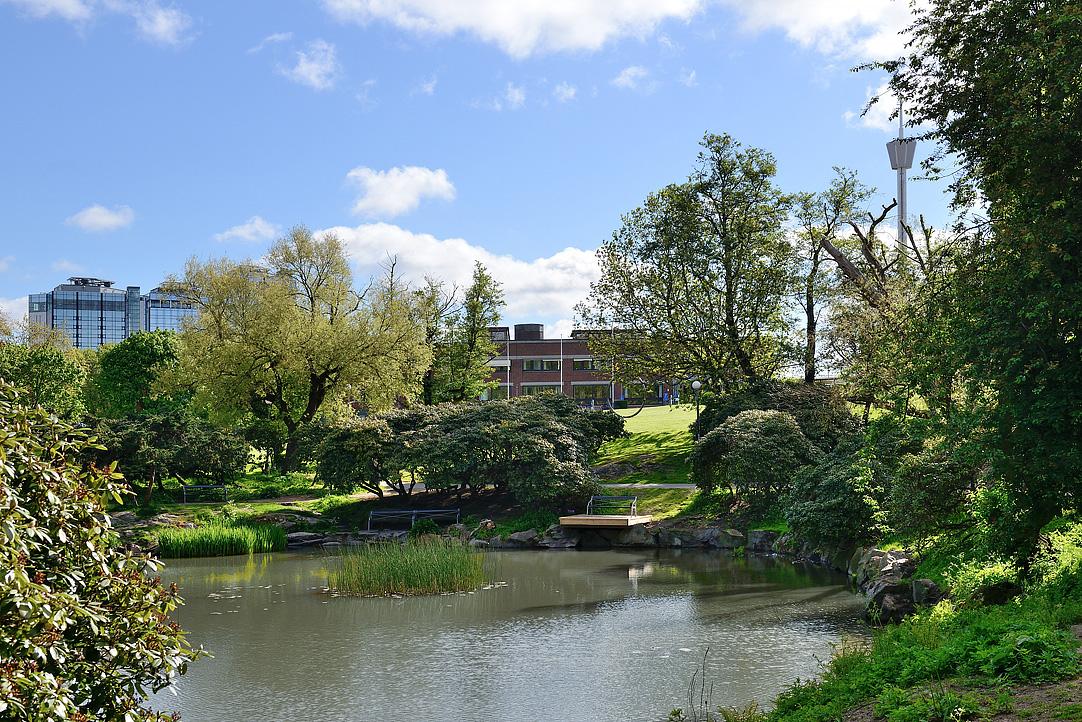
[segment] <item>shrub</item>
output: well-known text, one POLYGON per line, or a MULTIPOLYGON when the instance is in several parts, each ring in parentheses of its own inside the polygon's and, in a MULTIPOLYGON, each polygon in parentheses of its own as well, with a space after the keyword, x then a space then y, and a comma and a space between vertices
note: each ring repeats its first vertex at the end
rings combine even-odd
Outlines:
POLYGON ((859 422, 850 410, 847 402, 837 388, 823 384, 810 384, 770 380, 758 382, 745 390, 730 394, 704 396, 704 407, 699 417, 700 437, 705 435, 739 413, 750 410, 765 410, 782 411, 792 416, 808 441, 824 451, 833 450, 839 443, 859 430, 859 422))
POLYGON ((412 525, 408 533, 409 537, 414 538, 429 535, 439 534, 440 528, 433 519, 421 519, 412 525))
POLYGON ((118 474, 80 463, 79 458, 90 449, 86 434, 51 417, 44 411, 26 408, 12 388, 0 381, 0 531, 0 652, 0 715, 4 720, 46 722, 64 719, 170 720, 170 716, 143 709, 145 694, 165 688, 197 656, 168 615, 180 604, 175 587, 164 588, 152 572, 159 566, 153 560, 124 551, 103 510, 105 498, 121 499, 127 492, 118 474))
POLYGON ((802 468, 817 461, 820 453, 806 439, 791 415, 776 411, 744 411, 730 418, 697 442, 691 454, 692 478, 705 494, 711 494, 720 489, 728 489, 741 501, 753 508, 763 509, 777 502, 781 496, 787 493, 794 475, 802 468))
POLYGON ((259 553, 285 550, 287 543, 285 531, 277 525, 248 522, 215 521, 202 526, 185 528, 164 528, 158 534, 159 555, 165 558, 207 557, 259 553))
POLYGON ((875 542, 884 532, 882 504, 884 495, 884 479, 875 464, 859 453, 852 455, 843 451, 833 453, 817 465, 806 467, 796 474, 786 505, 785 516, 787 524, 800 539, 821 546, 839 548, 875 542))
POLYGON ((460 543, 441 540, 419 540, 404 544, 372 544, 348 550, 330 560, 331 566, 328 572, 328 587, 338 593, 369 595, 403 594, 407 595, 448 593, 473 590, 486 583, 485 556, 460 543))
POLYGON ((389 425, 381 419, 368 418, 356 422, 347 427, 330 431, 320 444, 316 457, 316 477, 326 488, 337 492, 348 493, 359 487, 378 496, 383 496, 382 483, 388 480, 394 471, 388 461, 391 446, 395 441, 389 425))

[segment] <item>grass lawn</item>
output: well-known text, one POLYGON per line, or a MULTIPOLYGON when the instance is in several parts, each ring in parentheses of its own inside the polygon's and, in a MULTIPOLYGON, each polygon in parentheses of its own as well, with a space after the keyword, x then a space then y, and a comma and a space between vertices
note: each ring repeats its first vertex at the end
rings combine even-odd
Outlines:
POLYGON ((646 407, 640 413, 626 420, 625 428, 630 433, 629 437, 608 442, 599 450, 596 466, 627 465, 626 473, 611 477, 606 480, 627 483, 688 483, 689 468, 687 462, 687 456, 693 446, 693 440, 689 427, 694 420, 695 413, 693 405, 646 407))

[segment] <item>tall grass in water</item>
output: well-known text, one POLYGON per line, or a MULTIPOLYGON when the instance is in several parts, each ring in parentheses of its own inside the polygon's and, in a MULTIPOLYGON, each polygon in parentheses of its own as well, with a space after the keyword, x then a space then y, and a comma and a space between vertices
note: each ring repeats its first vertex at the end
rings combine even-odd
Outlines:
POLYGON ((421 539, 404 544, 372 544, 347 550, 333 559, 328 579, 330 589, 339 593, 369 595, 401 594, 406 595, 433 594, 473 590, 485 584, 484 554, 473 550, 463 544, 444 540, 421 539))
POLYGON ((169 528, 161 530, 158 535, 159 555, 164 558, 204 557, 257 553, 285 550, 287 541, 285 531, 277 525, 256 523, 232 522, 216 520, 205 525, 191 528, 169 528))

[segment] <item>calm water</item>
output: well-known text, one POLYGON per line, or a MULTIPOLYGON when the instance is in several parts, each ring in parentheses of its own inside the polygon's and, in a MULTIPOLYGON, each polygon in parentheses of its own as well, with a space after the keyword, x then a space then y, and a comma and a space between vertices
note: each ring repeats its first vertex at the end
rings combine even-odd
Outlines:
POLYGON ((153 700, 160 709, 179 710, 187 722, 351 721, 656 720, 675 706, 686 706, 686 689, 708 646, 707 676, 716 703, 768 702, 787 683, 816 674, 818 660, 829 657, 831 644, 847 633, 858 633, 859 599, 845 590, 841 578, 821 570, 767 558, 732 561, 715 551, 500 552, 488 555, 502 586, 470 594, 406 599, 332 598, 320 593, 328 558, 317 552, 171 561, 164 577, 178 582, 188 603, 175 615, 194 641, 210 650, 215 658, 199 660, 178 683, 176 696, 166 691, 153 700))

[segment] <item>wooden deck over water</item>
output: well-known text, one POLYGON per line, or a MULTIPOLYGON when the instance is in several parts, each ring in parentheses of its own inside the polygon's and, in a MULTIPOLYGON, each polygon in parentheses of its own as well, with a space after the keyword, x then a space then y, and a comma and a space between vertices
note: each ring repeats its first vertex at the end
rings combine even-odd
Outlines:
POLYGON ((580 515, 563 516, 558 519, 561 526, 578 527, 625 528, 648 523, 652 518, 648 515, 624 515, 578 514, 580 515))

